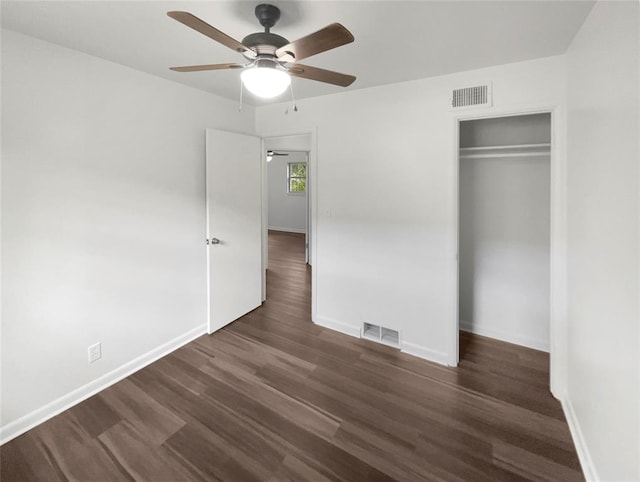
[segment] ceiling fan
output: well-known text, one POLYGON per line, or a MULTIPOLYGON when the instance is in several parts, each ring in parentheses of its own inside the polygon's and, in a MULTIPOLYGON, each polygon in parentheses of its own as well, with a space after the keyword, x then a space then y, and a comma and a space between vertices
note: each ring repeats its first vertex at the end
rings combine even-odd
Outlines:
POLYGON ((267 151, 267 155, 266 159, 268 163, 269 162, 276 156, 289 156, 289 153, 273 151, 274 150, 269 150, 267 151))
POLYGON ((269 98, 282 94, 289 86, 291 81, 290 76, 303 78, 345 87, 349 86, 356 80, 355 76, 300 64, 298 61, 352 42, 355 38, 345 27, 338 23, 334 23, 318 31, 291 42, 285 38, 270 31, 280 17, 280 11, 277 7, 267 4, 260 4, 255 9, 255 15, 265 30, 247 35, 241 43, 190 13, 182 11, 168 11, 168 16, 233 50, 243 55, 249 61, 245 64, 229 63, 175 67, 170 67, 173 71, 186 72, 231 69, 244 69, 241 75, 242 82, 247 89, 260 97, 269 98))

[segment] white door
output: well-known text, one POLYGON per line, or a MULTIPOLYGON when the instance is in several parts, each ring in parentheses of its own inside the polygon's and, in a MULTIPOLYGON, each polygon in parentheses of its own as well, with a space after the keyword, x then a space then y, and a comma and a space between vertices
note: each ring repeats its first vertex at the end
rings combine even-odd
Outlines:
POLYGON ((208 274, 208 307, 209 311, 208 332, 212 333, 259 306, 262 300, 262 265, 261 158, 261 143, 258 137, 222 131, 207 128, 206 139, 206 182, 207 204, 208 274))

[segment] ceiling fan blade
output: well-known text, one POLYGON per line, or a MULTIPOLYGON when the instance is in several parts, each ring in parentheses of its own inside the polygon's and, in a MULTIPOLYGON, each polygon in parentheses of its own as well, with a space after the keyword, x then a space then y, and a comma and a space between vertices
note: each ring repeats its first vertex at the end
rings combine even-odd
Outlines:
POLYGON ((167 12, 168 16, 189 27, 233 50, 242 54, 246 54, 252 57, 255 57, 255 52, 251 50, 238 41, 193 15, 187 12, 181 11, 171 11, 167 12))
POLYGON ((300 64, 294 64, 288 68, 288 72, 292 75, 297 77, 309 79, 344 87, 351 85, 356 80, 355 76, 351 75, 304 65, 300 64))
POLYGON ((354 41, 354 37, 345 27, 338 23, 334 23, 316 32, 289 43, 278 49, 276 52, 277 57, 282 61, 296 61, 304 59, 322 52, 336 48, 354 41))
POLYGON ((243 68, 245 65, 234 63, 223 63, 221 64, 195 65, 193 66, 171 67, 170 70, 178 72, 185 72, 206 71, 228 69, 232 69, 243 68))

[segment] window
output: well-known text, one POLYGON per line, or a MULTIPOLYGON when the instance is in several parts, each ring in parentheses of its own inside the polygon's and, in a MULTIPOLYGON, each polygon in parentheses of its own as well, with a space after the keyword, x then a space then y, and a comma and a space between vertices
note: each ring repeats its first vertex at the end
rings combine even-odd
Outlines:
POLYGON ((306 163, 299 162, 297 163, 288 163, 287 175, 288 187, 288 193, 302 193, 306 192, 306 163))

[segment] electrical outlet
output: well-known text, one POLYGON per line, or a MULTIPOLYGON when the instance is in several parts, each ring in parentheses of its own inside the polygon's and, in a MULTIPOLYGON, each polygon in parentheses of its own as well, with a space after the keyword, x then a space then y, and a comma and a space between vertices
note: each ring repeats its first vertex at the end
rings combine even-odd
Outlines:
POLYGON ((96 344, 89 346, 88 351, 88 357, 89 363, 92 363, 96 361, 101 358, 101 343, 96 343, 96 344))

